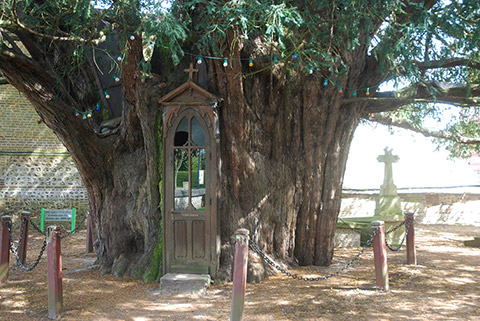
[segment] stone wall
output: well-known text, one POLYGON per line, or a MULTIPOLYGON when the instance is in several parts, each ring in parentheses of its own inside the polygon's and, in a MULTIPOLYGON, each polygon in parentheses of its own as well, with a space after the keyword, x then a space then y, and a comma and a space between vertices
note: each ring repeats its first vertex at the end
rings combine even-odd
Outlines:
POLYGON ((86 191, 82 184, 79 174, 68 152, 53 132, 41 122, 39 117, 27 99, 10 85, 0 86, 0 213, 14 214, 23 209, 37 214, 42 207, 49 208, 77 208, 80 215, 86 212, 88 203, 86 191))
MULTIPOLYGON (((478 215, 478 208, 480 208, 480 189, 476 188, 477 191, 467 192, 456 191, 452 192, 440 189, 432 191, 408 192, 399 192, 398 194, 402 202, 402 211, 414 211, 416 214, 416 221, 425 224, 467 224, 480 225, 480 215, 478 215)), ((378 193, 372 192, 347 192, 342 194, 342 200, 340 214, 341 217, 350 217, 373 216, 375 208, 375 200, 378 196, 378 193)))

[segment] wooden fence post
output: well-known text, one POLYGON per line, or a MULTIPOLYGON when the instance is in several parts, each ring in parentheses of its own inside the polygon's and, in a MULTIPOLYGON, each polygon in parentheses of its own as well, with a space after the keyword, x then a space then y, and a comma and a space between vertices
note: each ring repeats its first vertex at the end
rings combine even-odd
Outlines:
POLYGON ((246 229, 237 229, 235 236, 235 251, 234 256, 233 279, 231 314, 231 321, 238 321, 243 320, 244 306, 244 301, 246 285, 248 258, 249 231, 246 229))
POLYGON ((407 258, 407 264, 417 265, 416 250, 415 240, 414 221, 414 213, 410 212, 406 212, 404 215, 406 223, 407 225, 410 221, 410 225, 408 227, 408 232, 406 236, 407 258))
POLYGON ((49 226, 47 230, 47 267, 48 289, 48 318, 55 319, 59 317, 63 311, 63 299, 62 276, 61 246, 60 227, 49 226))
POLYGON ((89 212, 87 214, 86 233, 86 252, 87 254, 93 252, 93 247, 92 228, 91 216, 89 212))
POLYGON ((388 269, 387 260, 387 256, 385 240, 385 227, 383 221, 371 221, 371 228, 373 233, 376 233, 372 243, 374 255, 374 259, 376 279, 376 285, 386 291, 390 290, 389 289, 388 269))
POLYGON ((1 217, 1 223, 0 256, 0 283, 5 283, 8 277, 9 269, 10 247, 10 241, 8 232, 7 223, 11 225, 11 216, 6 215, 1 217))
POLYGON ((26 260, 29 231, 30 217, 31 213, 27 211, 22 211, 21 216, 20 222, 21 222, 20 232, 22 232, 22 226, 23 228, 23 234, 20 245, 19 244, 18 256, 22 264, 25 264, 26 260))

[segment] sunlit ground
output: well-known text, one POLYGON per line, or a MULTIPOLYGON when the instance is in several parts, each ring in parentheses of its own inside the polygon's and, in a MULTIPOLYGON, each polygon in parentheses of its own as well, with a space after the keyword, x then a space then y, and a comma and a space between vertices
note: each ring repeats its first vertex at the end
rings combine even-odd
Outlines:
MULTIPOLYGON (((388 253, 390 292, 385 292, 376 288, 372 251, 368 248, 351 269, 337 277, 317 282, 308 282, 290 279, 282 275, 273 276, 261 283, 247 285, 244 320, 452 320, 480 320, 480 280, 478 269, 480 262, 480 249, 463 247, 463 241, 480 235, 480 227, 444 226, 416 226, 418 266, 407 266, 405 249, 388 253)), ((161 295, 158 284, 143 284, 126 277, 118 279, 110 275, 101 276, 98 270, 90 268, 95 258, 92 254, 85 255, 85 232, 82 231, 62 244, 64 275, 63 279, 64 309, 62 320, 131 320, 135 321, 166 320, 226 320, 230 319, 231 284, 211 287, 206 294, 193 297, 166 297, 161 295)), ((7 283, 0 286, 0 320, 47 320, 47 304, 46 262, 44 258, 33 272, 23 272, 11 264, 9 279, 7 283)), ((292 271, 310 277, 325 275, 333 272, 358 253, 359 248, 337 249, 333 265, 327 268, 317 267, 303 267, 292 271)), ((29 247, 29 261, 34 259, 43 240, 38 234, 33 233, 34 237, 29 247)))

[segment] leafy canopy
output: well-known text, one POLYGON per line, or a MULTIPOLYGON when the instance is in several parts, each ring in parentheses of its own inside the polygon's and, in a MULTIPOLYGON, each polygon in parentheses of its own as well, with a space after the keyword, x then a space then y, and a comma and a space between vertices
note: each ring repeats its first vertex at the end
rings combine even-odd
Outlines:
MULTIPOLYGON (((42 0, 4 0, 0 5, 0 27, 4 35, 27 33, 39 38, 38 44, 48 53, 53 42, 69 42, 72 54, 60 67, 67 76, 73 72, 67 70, 81 63, 85 46, 97 47, 113 33, 120 36, 119 51, 128 56, 126 43, 129 36, 142 37, 146 58, 150 56, 154 48, 168 53, 175 65, 183 56, 202 55, 210 59, 230 58, 231 48, 241 42, 243 47, 241 60, 255 59, 267 67, 276 63, 304 71, 313 70, 335 82, 342 77, 347 77, 357 66, 355 57, 364 57, 364 61, 371 59, 375 61, 375 72, 381 75, 376 82, 364 86, 363 90, 376 89, 385 79, 411 87, 416 91, 416 84, 426 84, 432 102, 445 93, 441 87, 428 85, 441 81, 471 88, 464 93, 465 98, 474 97, 479 80, 480 10, 479 0, 318 0, 314 1, 198 0, 173 1, 139 0, 42 0)), ((454 136, 478 136, 477 109, 473 108, 475 101, 459 104, 462 108, 455 120, 444 132, 454 136)), ((441 117, 435 105, 404 104, 384 116, 394 120, 407 121, 420 128, 425 117, 441 117)), ((9 51, 13 45, 2 37, 2 51, 9 51)), ((464 151, 457 150, 458 155, 469 155, 464 151)), ((149 67, 147 58, 143 65, 149 67)))

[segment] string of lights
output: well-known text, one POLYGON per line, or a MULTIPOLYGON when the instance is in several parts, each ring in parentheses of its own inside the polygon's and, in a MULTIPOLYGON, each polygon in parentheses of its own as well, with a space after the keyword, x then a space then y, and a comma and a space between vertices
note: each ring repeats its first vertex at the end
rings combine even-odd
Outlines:
MULTIPOLYGON (((199 65, 203 63, 205 59, 214 60, 223 60, 222 66, 226 68, 229 66, 229 62, 233 60, 248 61, 248 65, 250 68, 254 67, 254 61, 257 61, 261 59, 268 59, 275 65, 281 62, 286 62, 286 59, 281 59, 278 55, 264 56, 253 58, 254 57, 240 58, 232 58, 202 55, 186 52, 182 54, 198 58, 195 62, 199 65)), ((380 84, 370 86, 363 88, 348 88, 335 84, 332 78, 322 75, 323 83, 323 87, 332 86, 337 86, 338 93, 343 94, 345 89, 351 91, 353 98, 357 97, 358 93, 361 92, 366 96, 370 96, 370 90, 377 88, 380 84)), ((99 101, 95 107, 89 110, 81 112, 75 107, 75 116, 76 116, 84 120, 92 117, 93 111, 101 111, 101 105, 99 101)), ((170 49, 166 46, 157 44, 154 41, 150 40, 147 47, 151 49, 156 45, 165 49, 170 49)), ((315 67, 308 67, 305 73, 306 76, 311 75, 315 73, 315 67)), ((288 56, 295 60, 299 59, 299 52, 291 52, 288 56)), ((123 60, 123 55, 119 54, 116 59, 119 63, 123 60)), ((120 78, 114 74, 112 76, 115 82, 120 82, 120 78)), ((130 40, 134 40, 135 36, 131 34, 127 34, 130 40)), ((104 93, 106 99, 110 99, 110 96, 106 90, 104 93)))

